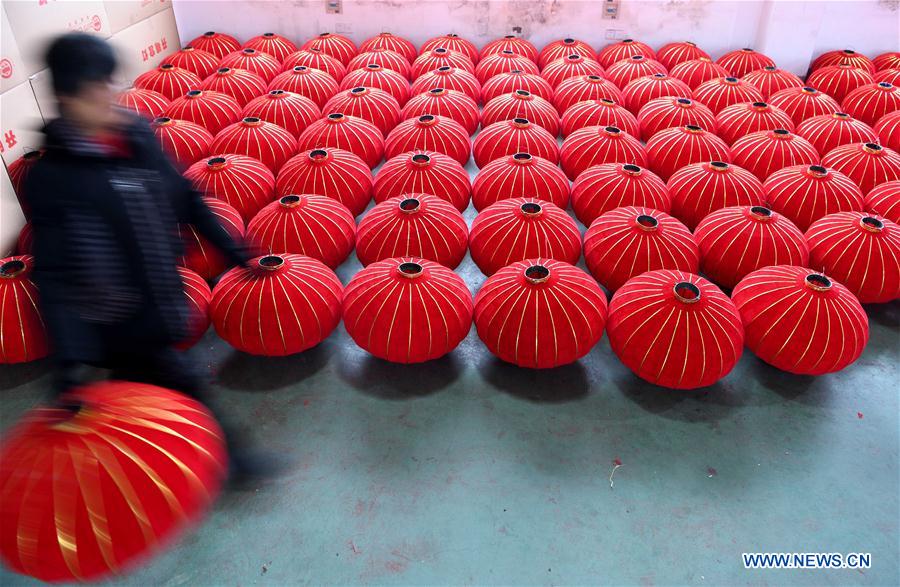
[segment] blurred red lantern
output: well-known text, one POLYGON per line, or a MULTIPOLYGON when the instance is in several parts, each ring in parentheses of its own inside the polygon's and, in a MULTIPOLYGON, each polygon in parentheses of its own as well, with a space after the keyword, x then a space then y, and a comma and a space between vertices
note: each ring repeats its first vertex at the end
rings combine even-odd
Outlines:
POLYGON ((199 402, 177 392, 146 384, 121 381, 105 381, 79 387, 67 394, 66 401, 81 407, 75 410, 43 406, 32 410, 6 435, 0 456, 0 484, 5 496, 0 507, 0 556, 11 569, 47 582, 92 581, 119 575, 186 530, 212 505, 219 491, 227 468, 227 456, 222 432, 211 413, 199 402))
POLYGON ((773 173, 767 178, 764 184, 766 202, 771 209, 785 216, 802 231, 806 231, 813 222, 824 216, 835 212, 863 210, 863 194, 852 180, 842 173, 819 165, 798 165, 784 168, 773 173))
POLYGON ((900 52, 887 52, 877 56, 871 61, 877 72, 889 69, 895 69, 900 68, 900 52))
POLYGON ((19 233, 16 243, 15 251, 17 255, 31 255, 33 252, 33 240, 34 238, 32 226, 30 222, 26 222, 19 233))
POLYGON ((604 75, 604 69, 595 59, 578 53, 571 53, 550 62, 541 70, 541 75, 553 88, 557 88, 561 83, 571 78, 580 76, 595 75, 600 76, 604 75))
POLYGON ((606 73, 606 78, 621 89, 624 89, 628 83, 636 79, 656 74, 666 75, 668 70, 657 61, 642 55, 634 55, 630 57, 617 62, 609 67, 606 73))
POLYGON ((375 50, 389 50, 397 53, 403 56, 408 62, 412 62, 417 56, 418 52, 414 44, 410 41, 402 37, 397 36, 389 32, 383 32, 362 42, 359 48, 360 54, 375 50))
POLYGON ((782 129, 794 132, 794 123, 788 114, 776 107, 771 106, 763 102, 745 102, 732 105, 720 111, 716 117, 716 134, 728 144, 733 145, 736 140, 754 132, 782 129))
POLYGON ((884 183, 872 189, 865 197, 864 204, 865 210, 871 213, 877 214, 887 219, 896 224, 900 224, 900 180, 884 183))
POLYGON ((176 120, 166 117, 158 117, 152 122, 151 127, 164 152, 172 159, 178 169, 183 170, 198 160, 208 155, 213 139, 213 135, 200 125, 185 120, 176 120))
POLYGON ((250 48, 245 48, 229 54, 222 58, 219 63, 219 67, 227 67, 235 69, 243 69, 255 73, 266 82, 270 82, 282 69, 281 63, 272 55, 250 48))
POLYGON ((589 167, 606 163, 629 163, 647 167, 647 156, 644 146, 635 138, 616 127, 609 126, 605 127, 593 126, 580 129, 574 132, 565 139, 560 150, 561 166, 570 180, 574 180, 582 172, 589 167))
POLYGON ((483 55, 477 66, 475 66, 474 72, 480 83, 484 84, 492 77, 496 75, 513 71, 523 71, 527 73, 536 74, 540 73, 538 68, 534 61, 518 53, 508 50, 504 50, 499 52, 487 55, 483 55))
POLYGON ((357 87, 337 93, 324 105, 323 112, 337 112, 362 119, 371 123, 380 130, 383 135, 387 135, 401 120, 400 104, 387 92, 374 88, 357 87))
POLYGON ((187 302, 187 338, 178 343, 177 347, 182 350, 192 347, 201 339, 208 329, 211 321, 209 317, 209 306, 212 294, 208 284, 200 275, 189 269, 182 267, 177 268, 180 277, 187 302))
POLYGON ((607 100, 613 102, 622 102, 622 93, 610 82, 599 75, 584 75, 570 78, 565 80, 558 85, 552 97, 552 101, 558 112, 562 113, 575 104, 590 100, 607 100))
POLYGON ((683 167, 672 176, 667 185, 671 199, 671 214, 680 220, 693 231, 709 213, 723 208, 735 206, 763 206, 765 192, 762 183, 750 172, 737 166, 720 161, 711 162, 696 163, 683 167))
POLYGON ((387 160, 375 178, 374 189, 374 200, 378 203, 397 196, 412 193, 424 193, 436 196, 451 203, 460 213, 468 207, 471 195, 471 185, 468 173, 462 165, 447 155, 432 151, 415 150, 404 153, 387 160))
POLYGON ((640 55, 655 60, 656 56, 652 48, 648 45, 642 42, 631 39, 626 39, 606 46, 598 52, 598 60, 602 66, 608 68, 617 62, 631 57, 635 55, 640 55))
POLYGON ((322 112, 312 100, 304 96, 283 90, 272 90, 250 101, 244 108, 242 113, 242 117, 255 117, 278 126, 286 130, 295 137, 302 133, 309 125, 321 117, 322 112))
POLYGON ((879 70, 874 76, 874 82, 885 82, 896 86, 900 85, 900 68, 894 69, 879 70))
MULTIPOLYGON (((219 92, 233 97, 238 103, 242 107, 253 99, 266 91, 265 81, 255 73, 245 70, 222 67, 213 74, 205 79, 199 86, 200 90, 219 92)), ((277 88, 281 90, 290 88, 277 88)))
POLYGON ((224 201, 236 209, 244 221, 248 221, 263 207, 274 199, 275 176, 261 161, 248 156, 233 154, 221 154, 205 160, 197 161, 185 171, 184 176, 193 183, 195 189, 207 196, 224 201))
POLYGON ((645 142, 650 140, 655 134, 663 130, 691 125, 713 132, 717 132, 716 118, 712 111, 702 104, 685 97, 667 96, 651 100, 640 109, 637 119, 640 127, 640 136, 645 142))
POLYGON ((354 216, 343 204, 332 198, 315 194, 293 194, 284 196, 264 207, 247 225, 247 239, 258 252, 269 254, 289 253, 303 255, 319 260, 333 270, 344 262, 354 248, 356 228, 354 216))
POLYGON ((130 88, 117 94, 116 101, 117 104, 151 120, 161 115, 169 104, 170 100, 158 92, 150 90, 146 90, 138 88, 130 88))
MULTIPOLYGON (((444 47, 437 47, 437 48, 421 54, 412 62, 410 73, 411 79, 416 79, 424 74, 435 70, 443 66, 449 66, 475 74, 475 65, 466 54, 453 51, 444 47)), ((482 83, 481 77, 476 75, 482 83)))
POLYGON ((410 62, 401 54, 389 49, 381 48, 379 49, 372 49, 358 54, 348 63, 347 68, 351 71, 363 68, 370 64, 376 64, 381 66, 386 69, 392 70, 409 79, 411 74, 410 62))
POLYGON ((594 100, 592 99, 578 102, 567 108, 561 120, 561 133, 565 137, 582 128, 590 126, 614 126, 633 136, 638 137, 638 122, 634 115, 625 108, 612 100, 602 99, 594 100))
POLYGON ((479 213, 473 222, 469 239, 470 257, 485 275, 492 275, 503 267, 515 262, 538 257, 552 258, 575 264, 581 256, 581 234, 574 220, 563 210, 548 201, 530 197, 503 199, 489 206, 479 213))
POLYGON ((280 356, 295 354, 316 346, 329 336, 341 320, 342 285, 332 270, 320 261, 306 256, 294 254, 280 254, 259 257, 249 262, 250 268, 236 267, 225 274, 214 288, 210 311, 213 324, 219 336, 236 349, 253 355, 280 356))
POLYGON ((832 214, 819 219, 810 226, 806 234, 810 252, 810 266, 821 270, 834 279, 838 280, 857 297, 861 303, 886 303, 900 298, 900 226, 885 218, 864 212, 849 211, 832 214))
POLYGON ((311 100, 317 107, 322 108, 332 96, 338 93, 339 89, 337 82, 325 72, 304 66, 295 66, 294 68, 279 74, 272 80, 268 87, 269 91, 281 90, 303 96, 311 100))
POLYGON ((732 298, 740 314, 744 327, 746 346, 763 361, 779 369, 801 375, 820 375, 841 370, 855 361, 862 353, 868 340, 869 332, 867 316, 856 297, 844 286, 825 275, 803 267, 781 265, 759 269, 746 276, 733 291, 732 298))
POLYGON ((489 56, 506 51, 511 51, 523 56, 537 64, 538 56, 538 49, 530 42, 514 35, 507 35, 502 38, 491 41, 482 47, 480 54, 480 59, 482 60, 489 56))
MULTIPOLYGON (((179 224, 176 230, 183 244, 184 252, 179 264, 201 275, 204 279, 211 280, 219 275, 228 268, 228 264, 223 253, 214 247, 193 225, 179 224)), ((245 229, 243 221, 236 209, 224 201, 214 198, 204 197, 204 202, 216 218, 223 230, 233 239, 239 242, 243 240, 245 229)))
POLYGON ((482 85, 482 101, 486 103, 500 95, 505 95, 518 90, 525 90, 548 101, 553 100, 554 96, 554 89, 545 79, 538 74, 516 69, 508 72, 504 72, 493 76, 482 85))
POLYGON ((405 77, 398 73, 376 64, 370 64, 363 68, 349 72, 343 80, 340 87, 343 91, 357 87, 377 88, 385 91, 393 96, 401 107, 406 103, 410 96, 409 83, 405 77))
POLYGON ((194 73, 202 80, 215 72, 218 67, 219 58, 211 53, 188 45, 182 49, 164 58, 163 63, 168 63, 194 73))
POLYGON ((787 218, 762 206, 733 206, 714 211, 708 215, 697 225, 694 234, 700 248, 701 270, 712 281, 726 289, 731 289, 749 273, 763 267, 774 265, 787 265, 806 266, 809 261, 809 250, 803 233, 787 218))
POLYGON ((803 87, 804 83, 799 77, 788 71, 780 69, 774 66, 768 66, 750 72, 744 75, 741 80, 755 87, 761 92, 765 99, 769 99, 770 96, 779 91, 789 88, 798 88, 803 87))
POLYGON ((430 72, 425 73, 413 82, 410 91, 412 95, 418 95, 434 89, 445 89, 458 91, 472 98, 477 103, 481 102, 482 89, 481 84, 473 74, 465 70, 449 66, 442 66, 430 72))
POLYGON ((671 70, 675 66, 686 61, 702 58, 710 59, 710 56, 693 42, 686 41, 684 42, 675 42, 667 44, 660 48, 656 53, 656 58, 667 70, 671 70))
POLYGON ((524 118, 502 121, 489 125, 484 125, 481 131, 475 138, 473 145, 473 157, 477 166, 482 168, 495 159, 521 152, 526 152, 534 156, 543 158, 555 163, 559 163, 559 148, 555 137, 546 130, 524 118))
POLYGON ((762 102, 764 98, 761 92, 753 86, 735 77, 726 77, 722 78, 716 78, 703 83, 696 87, 693 94, 694 99, 704 104, 712 111, 717 114, 729 106, 745 102, 762 102))
POLYGON ((348 284, 344 298, 344 323, 348 333, 359 346, 376 357, 392 362, 407 364, 437 359, 452 351, 468 335, 472 321, 473 304, 471 294, 462 278, 446 267, 422 258, 404 256, 384 260, 373 264, 358 272, 348 284))
POLYGON ((731 161, 731 155, 727 144, 712 133, 694 125, 687 125, 662 130, 656 133, 648 140, 646 148, 648 167, 662 179, 666 182, 678 170, 690 164, 696 163, 718 161, 727 163, 731 161))
POLYGON ((37 288, 31 279, 34 260, 29 254, 0 259, 0 300, 4 300, 0 307, 0 364, 12 364, 33 361, 49 355, 49 343, 43 320, 40 313, 37 288))
POLYGON ((313 69, 327 74, 337 82, 341 82, 347 73, 347 69, 343 63, 330 55, 324 53, 319 49, 307 49, 303 50, 299 50, 286 56, 282 64, 282 73, 270 82, 269 89, 280 89, 272 87, 278 78, 284 78, 284 73, 293 70, 298 67, 304 67, 308 69, 313 69))
POLYGON ((754 132, 739 139, 732 145, 731 153, 734 163, 750 171, 762 181, 769 177, 773 172, 786 167, 803 164, 814 165, 818 164, 820 159, 819 155, 813 146, 803 138, 784 129, 754 132))
POLYGON ((550 63, 558 59, 564 58, 573 54, 577 54, 596 61, 597 57, 596 53, 592 47, 586 42, 570 38, 565 38, 550 43, 544 46, 539 53, 537 60, 537 65, 543 69, 550 63))
POLYGON ((502 360, 523 367, 541 369, 562 366, 576 361, 587 354, 599 341, 602 336, 607 314, 606 296, 594 280, 582 270, 566 262, 554 259, 532 258, 508 265, 486 280, 476 296, 474 315, 478 335, 490 352, 502 360))
POLYGON ((479 59, 479 53, 474 43, 453 33, 449 33, 441 36, 430 39, 423 44, 420 50, 420 55, 437 48, 442 47, 452 51, 466 55, 475 65, 479 59))
POLYGON ((192 89, 198 89, 201 85, 201 80, 197 75, 189 71, 170 64, 163 64, 154 69, 138 76, 133 83, 135 88, 156 91, 171 101, 192 89))
POLYGON ((790 115, 796 126, 809 118, 825 114, 832 114, 840 111, 840 106, 833 98, 809 86, 791 87, 776 92, 769 97, 768 103, 783 110, 790 115))
POLYGON ((257 51, 268 54, 275 58, 279 63, 283 62, 286 57, 298 50, 297 46, 291 41, 285 37, 271 32, 267 32, 252 38, 243 45, 243 48, 251 48, 257 51))
POLYGON ((241 120, 242 107, 232 96, 215 91, 191 90, 184 95, 172 101, 163 111, 162 115, 170 118, 192 122, 200 125, 214 135, 227 126, 241 120))
POLYGON ((880 118, 889 113, 900 110, 900 89, 887 82, 880 82, 859 87, 848 94, 843 101, 842 106, 843 111, 869 125, 874 125, 880 118))
POLYGON ((245 155, 258 159, 276 174, 283 164, 297 151, 296 140, 288 131, 278 125, 264 121, 256 117, 246 117, 241 121, 228 126, 217 134, 211 148, 211 152, 218 153, 232 153, 245 155))
POLYGON ((340 202, 356 216, 364 211, 372 198, 373 186, 373 178, 368 166, 360 157, 351 152, 338 148, 322 147, 304 151, 293 157, 283 166, 276 179, 275 190, 276 196, 299 194, 317 194, 332 198, 340 202))
POLYGON ((878 185, 886 182, 900 179, 900 154, 892 150, 873 143, 855 143, 837 147, 826 154, 822 159, 822 165, 840 171, 849 177, 865 194, 878 185))
POLYGON ((733 302, 712 283, 692 273, 668 270, 656 270, 635 277, 616 292, 610 303, 607 329, 612 350, 625 365, 639 377, 653 384, 674 389, 692 389, 711 385, 725 377, 737 363, 742 353, 744 339, 740 316, 733 302))
POLYGON ((657 176, 648 170, 632 164, 610 163, 590 167, 579 175, 572 185, 572 207, 576 216, 585 226, 589 226, 597 217, 616 208, 627 207, 649 208, 663 212, 668 212, 671 206, 669 192, 664 182, 657 176))
POLYGON ((683 82, 677 79, 661 73, 651 75, 638 78, 631 81, 623 88, 623 103, 636 116, 644 106, 654 99, 665 97, 672 97, 684 99, 690 99, 693 94, 692 90, 683 82))
POLYGON ((871 59, 850 49, 828 51, 820 55, 814 60, 810 66, 810 72, 814 72, 819 69, 824 67, 838 65, 849 65, 874 73, 875 67, 871 59))
POLYGON ((797 127, 796 133, 811 143, 818 153, 824 154, 839 146, 852 143, 878 142, 878 134, 869 126, 845 113, 835 113, 812 117, 806 120, 797 127))
POLYGON ((672 216, 654 209, 638 207, 621 207, 604 213, 593 221, 584 236, 584 251, 586 265, 593 276, 612 293, 618 290, 630 279, 649 271, 668 269, 696 273, 699 265, 698 246, 690 230, 672 216))
POLYGON ((358 53, 357 47, 350 39, 344 36, 331 33, 325 32, 307 41, 300 49, 307 50, 317 49, 323 53, 333 57, 345 65, 358 53))
POLYGON ((20 157, 12 162, 7 168, 8 175, 14 191, 22 211, 26 219, 30 219, 31 214, 25 190, 25 185, 26 179, 30 171, 34 166, 44 155, 44 150, 38 150, 34 151, 27 151, 20 157))
POLYGON ((750 48, 741 48, 727 53, 719 58, 716 63, 728 70, 731 76, 740 78, 751 72, 766 67, 774 67, 775 63, 771 58, 750 48))
POLYGON ((240 43, 233 37, 227 34, 208 31, 194 39, 188 44, 196 49, 205 51, 220 59, 229 53, 240 49, 240 43))
POLYGON ((681 80, 693 90, 697 88, 703 83, 721 77, 726 77, 730 75, 729 71, 707 58, 702 57, 683 62, 671 68, 669 75, 674 78, 681 80))
POLYGON ((385 149, 385 143, 384 138, 380 130, 370 122, 361 118, 340 113, 330 113, 325 117, 311 124, 300 136, 298 140, 298 147, 300 151, 329 147, 346 150, 360 157, 371 169, 375 167, 381 162, 385 149))
POLYGON ((475 209, 479 211, 501 200, 512 198, 534 197, 550 202, 564 210, 568 207, 570 189, 568 180, 560 168, 548 160, 533 156, 528 153, 519 153, 506 157, 497 159, 487 164, 477 175, 472 186, 472 198, 475 209))
POLYGON ((408 119, 429 114, 443 116, 454 120, 462 125, 470 134, 474 134, 478 127, 480 119, 479 109, 477 102, 467 95, 457 91, 444 88, 435 88, 411 98, 404 107, 402 113, 402 119, 408 119))
POLYGON ((839 102, 843 100, 852 91, 862 86, 875 83, 873 76, 866 70, 850 65, 835 65, 820 68, 810 74, 807 80, 807 84, 827 94, 839 102))
POLYGON ((468 133, 464 127, 457 122, 444 116, 428 115, 422 115, 417 118, 409 119, 399 124, 387 137, 385 143, 385 155, 388 159, 405 152, 415 150, 435 151, 449 156, 464 166, 471 155, 471 142, 468 133))
POLYGON ((357 230, 357 257, 363 266, 390 258, 408 256, 427 259, 453 269, 466 257, 468 228, 460 212, 450 203, 436 196, 422 193, 408 193, 378 203, 362 219, 357 230))
POLYGON ((524 118, 544 128, 553 136, 558 135, 560 119, 559 114, 550 102, 532 94, 525 90, 517 90, 512 93, 498 96, 489 101, 485 106, 482 113, 482 121, 485 126, 504 120, 511 120, 517 118, 524 118))

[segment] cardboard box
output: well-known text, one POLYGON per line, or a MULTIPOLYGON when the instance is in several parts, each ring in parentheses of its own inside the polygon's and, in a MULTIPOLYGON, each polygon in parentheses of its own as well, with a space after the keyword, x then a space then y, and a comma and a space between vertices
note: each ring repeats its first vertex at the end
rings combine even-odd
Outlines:
POLYGON ((173 10, 171 8, 158 13, 147 19, 131 26, 111 37, 110 42, 117 50, 121 62, 116 81, 124 87, 129 87, 137 76, 158 66, 164 58, 180 49, 180 44, 173 10))
POLYGON ((163 10, 171 8, 171 0, 105 0, 104 5, 109 20, 111 33, 115 34, 134 24, 138 23, 163 10))
POLYGON ((0 165, 0 257, 6 257, 13 253, 18 235, 25 222, 21 209, 13 189, 11 181, 5 167, 0 165))
POLYGON ((4 92, 20 84, 27 79, 27 71, 5 11, 5 4, 0 9, 0 92, 4 92))
POLYGON ((0 95, 0 155, 7 166, 26 152, 40 148, 43 142, 43 137, 41 130, 44 122, 30 84, 26 82, 0 95))
POLYGON ((44 121, 48 122, 58 116, 58 107, 52 84, 52 76, 49 69, 45 69, 29 77, 30 85, 42 117, 44 121))

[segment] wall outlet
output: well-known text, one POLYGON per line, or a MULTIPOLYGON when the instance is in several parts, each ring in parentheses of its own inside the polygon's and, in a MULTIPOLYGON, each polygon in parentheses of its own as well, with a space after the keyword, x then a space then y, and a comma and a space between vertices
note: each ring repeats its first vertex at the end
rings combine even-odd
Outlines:
POLYGON ((349 35, 353 33, 353 28, 351 24, 346 22, 336 22, 333 27, 336 34, 349 35))
POLYGON ((326 14, 343 14, 343 0, 325 0, 325 8, 326 14))
POLYGON ((605 36, 606 40, 620 40, 625 38, 625 31, 621 29, 606 29, 605 36))

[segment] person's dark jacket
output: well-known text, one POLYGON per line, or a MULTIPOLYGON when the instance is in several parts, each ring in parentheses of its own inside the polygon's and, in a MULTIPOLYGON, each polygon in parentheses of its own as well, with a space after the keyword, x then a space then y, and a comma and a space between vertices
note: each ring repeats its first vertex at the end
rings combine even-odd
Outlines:
POLYGON ((53 121, 46 126, 45 155, 30 172, 25 190, 31 207, 34 233, 35 279, 40 292, 42 312, 57 360, 64 362, 101 363, 123 343, 138 348, 157 348, 179 341, 185 333, 187 307, 177 267, 182 251, 176 228, 179 223, 192 225, 237 264, 245 261, 241 246, 231 239, 191 185, 171 165, 145 121, 127 114, 127 123, 121 128, 119 149, 84 136, 74 124, 62 118, 53 121))

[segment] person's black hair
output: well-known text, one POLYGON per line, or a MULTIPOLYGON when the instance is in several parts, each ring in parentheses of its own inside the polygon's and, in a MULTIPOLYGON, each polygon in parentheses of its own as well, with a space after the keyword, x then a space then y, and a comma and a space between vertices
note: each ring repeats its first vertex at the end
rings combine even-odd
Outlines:
POLYGON ((57 95, 76 95, 86 83, 110 80, 117 66, 117 61, 114 50, 106 41, 96 36, 79 32, 72 32, 56 38, 49 47, 46 54, 46 62, 51 72, 54 90, 57 95))

